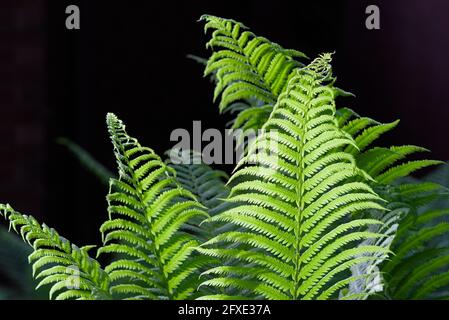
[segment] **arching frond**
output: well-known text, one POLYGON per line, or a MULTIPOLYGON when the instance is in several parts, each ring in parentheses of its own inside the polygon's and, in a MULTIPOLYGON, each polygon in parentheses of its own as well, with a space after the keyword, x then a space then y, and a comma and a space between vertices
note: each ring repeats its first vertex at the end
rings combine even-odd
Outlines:
POLYGON ((88 251, 91 247, 80 248, 59 235, 55 230, 48 227, 45 224, 41 225, 32 217, 20 214, 8 205, 0 205, 0 213, 8 219, 12 228, 33 248, 33 252, 29 256, 29 261, 32 265, 33 275, 39 282, 37 288, 48 285, 52 288, 49 290, 50 298, 54 298, 59 300, 74 299, 98 299, 110 297, 109 292, 109 277, 101 268, 98 262, 89 256, 88 251))
POLYGON ((151 149, 141 146, 138 141, 128 135, 122 122, 114 114, 107 114, 108 131, 113 144, 119 172, 119 179, 111 179, 111 189, 107 198, 110 219, 101 226, 104 244, 98 253, 114 253, 124 257, 112 262, 106 269, 112 281, 111 292, 119 296, 134 299, 184 299, 192 297, 197 287, 198 270, 207 260, 192 251, 200 242, 191 234, 181 231, 188 221, 197 217, 208 217, 204 208, 190 191, 182 187, 175 179, 175 171, 161 160, 151 149))
POLYGON ((382 210, 381 199, 365 182, 354 182, 354 178, 367 176, 357 168, 351 155, 340 151, 343 146, 354 144, 353 140, 338 128, 335 116, 334 91, 325 85, 330 77, 330 54, 324 54, 291 78, 285 92, 281 94, 270 118, 264 126, 265 133, 257 139, 231 179, 232 190, 229 199, 236 207, 207 220, 210 221, 225 221, 240 227, 245 231, 231 231, 219 235, 204 244, 199 251, 206 255, 226 259, 230 256, 240 260, 241 265, 224 268, 216 268, 206 272, 216 277, 205 281, 202 285, 220 288, 234 287, 249 292, 249 297, 262 297, 270 299, 327 299, 335 297, 339 290, 355 279, 346 277, 351 267, 371 259, 364 255, 370 253, 387 254, 388 250, 378 245, 359 246, 363 240, 381 238, 382 234, 362 230, 371 225, 382 225, 381 220, 356 218, 356 212, 373 209, 382 210), (232 243, 235 249, 221 249, 222 244, 232 243))

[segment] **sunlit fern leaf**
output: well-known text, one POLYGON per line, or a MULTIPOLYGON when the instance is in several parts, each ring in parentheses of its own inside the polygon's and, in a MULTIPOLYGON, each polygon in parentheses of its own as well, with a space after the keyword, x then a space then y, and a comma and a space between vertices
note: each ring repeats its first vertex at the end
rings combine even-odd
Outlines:
MULTIPOLYGON (((295 50, 285 49, 265 38, 257 36, 251 32, 241 23, 231 20, 204 14, 199 20, 205 22, 205 31, 214 30, 210 40, 206 45, 215 51, 208 61, 205 71, 205 76, 212 75, 217 83, 214 94, 214 100, 221 96, 220 111, 222 112, 235 110, 235 103, 242 101, 249 107, 255 106, 248 100, 256 98, 258 106, 265 106, 272 108, 279 94, 284 90, 289 79, 295 74, 294 70, 304 65, 295 58, 307 58, 304 54, 295 50)), ((259 118, 258 122, 264 123, 268 116, 264 113, 258 113, 259 118)))
POLYGON ((87 251, 92 247, 79 248, 58 234, 55 230, 48 227, 45 224, 41 225, 32 217, 20 214, 8 205, 0 205, 0 213, 6 217, 10 222, 11 227, 33 248, 33 252, 29 255, 29 263, 32 264, 33 275, 39 282, 37 288, 48 285, 51 287, 49 294, 51 299, 53 298, 61 300, 70 299, 100 299, 98 297, 109 298, 109 278, 105 271, 102 270, 98 262, 89 256, 87 251))
MULTIPOLYGON (((268 119, 279 95, 285 90, 288 82, 296 73, 297 69, 305 66, 300 60, 307 57, 302 52, 283 48, 279 45, 263 37, 257 36, 241 23, 230 19, 226 19, 208 15, 204 15, 199 20, 205 22, 205 31, 213 30, 210 41, 206 45, 214 50, 212 55, 207 61, 205 72, 205 76, 210 76, 215 85, 214 101, 221 96, 219 108, 221 112, 236 113, 236 118, 230 122, 232 129, 241 129, 245 132, 249 130, 256 131, 262 127, 268 119)), ((327 84, 333 92, 335 97, 340 96, 352 96, 352 94, 334 86, 335 79, 327 84)), ((238 142, 237 148, 244 147, 249 143, 243 140, 238 142)), ((202 64, 205 60, 200 60, 202 64)))
POLYGON ((203 207, 191 192, 181 186, 175 179, 175 171, 161 160, 151 149, 141 146, 138 141, 128 135, 122 122, 114 114, 107 114, 108 131, 113 144, 119 172, 119 179, 111 179, 111 190, 107 198, 110 219, 101 226, 104 245, 98 252, 119 254, 124 257, 114 261, 105 268, 112 282, 111 291, 115 295, 129 299, 184 299, 194 297, 198 283, 198 269, 207 262, 205 258, 192 251, 200 243, 194 236, 181 230, 185 224, 195 217, 209 217, 203 207))
POLYGON ((84 167, 100 180, 104 185, 108 185, 110 178, 114 177, 114 174, 102 164, 97 160, 86 150, 74 142, 69 139, 65 138, 60 138, 56 141, 60 144, 66 147, 77 159, 83 167, 84 167))
POLYGON ((287 90, 281 94, 270 118, 264 126, 265 134, 259 136, 231 179, 232 190, 228 200, 238 206, 208 219, 208 221, 224 221, 243 227, 245 231, 231 231, 218 235, 197 249, 204 254, 222 259, 232 257, 240 260, 240 265, 213 269, 205 273, 216 277, 205 281, 201 285, 222 288, 232 287, 248 291, 251 298, 286 299, 325 299, 336 298, 338 291, 353 281, 353 277, 346 277, 351 267, 368 260, 364 255, 370 253, 386 254, 389 250, 377 245, 358 246, 365 239, 382 238, 382 234, 362 230, 370 225, 383 224, 378 220, 352 217, 359 211, 374 209, 383 210, 381 198, 364 182, 351 182, 356 177, 365 175, 357 168, 352 155, 340 151, 342 146, 354 144, 353 140, 336 126, 334 91, 326 86, 327 81, 333 81, 330 77, 330 54, 324 54, 312 62, 308 67, 298 70, 298 74, 290 79, 287 90), (223 244, 234 243, 234 249, 223 249, 223 244))

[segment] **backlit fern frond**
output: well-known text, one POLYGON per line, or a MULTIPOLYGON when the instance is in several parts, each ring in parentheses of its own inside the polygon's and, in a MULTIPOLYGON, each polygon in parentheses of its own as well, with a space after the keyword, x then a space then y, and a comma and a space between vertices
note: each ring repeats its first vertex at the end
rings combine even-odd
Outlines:
MULTIPOLYGON (((340 151, 343 146, 354 145, 353 140, 338 128, 335 116, 334 91, 326 85, 330 78, 331 54, 324 54, 315 60, 307 67, 300 70, 289 81, 287 89, 281 94, 270 118, 264 126, 264 132, 249 149, 249 153, 238 166, 239 170, 231 178, 232 190, 229 199, 236 207, 207 220, 228 222, 244 229, 220 234, 204 244, 199 250, 203 254, 224 259, 232 257, 240 260, 240 265, 213 268, 204 273, 214 278, 205 281, 202 285, 220 288, 238 288, 252 298, 285 299, 327 299, 336 297, 340 290, 356 279, 348 275, 351 267, 374 258, 365 254, 386 254, 389 250, 375 244, 359 246, 363 240, 382 238, 382 234, 365 230, 368 226, 382 224, 380 220, 357 218, 357 212, 373 209, 382 210, 381 199, 366 183, 354 181, 358 176, 367 177, 356 165, 351 154, 340 151), (223 244, 234 244, 234 249, 223 249, 223 244)), ((208 299, 223 298, 223 295, 202 297, 208 299)), ((364 273, 359 278, 370 276, 364 273)))
POLYGON ((214 98, 221 96, 220 110, 225 111, 232 103, 244 98, 253 97, 267 104, 274 104, 278 96, 285 88, 288 81, 293 75, 292 70, 303 65, 293 58, 305 58, 304 54, 295 50, 285 49, 265 38, 256 36, 241 23, 231 20, 208 15, 203 15, 199 21, 205 21, 205 31, 213 29, 212 37, 206 46, 216 50, 209 59, 205 71, 205 75, 215 74, 217 81, 214 98))
POLYGON ((36 279, 40 281, 37 288, 43 286, 50 285, 50 298, 54 298, 59 300, 74 299, 100 299, 110 297, 109 292, 109 278, 105 271, 103 271, 97 261, 89 257, 87 250, 92 247, 80 248, 72 244, 67 240, 59 235, 55 230, 48 227, 45 224, 41 225, 32 217, 20 214, 8 205, 0 205, 0 213, 6 217, 10 222, 11 227, 33 248, 33 252, 29 256, 29 261, 32 265, 33 275, 36 279))
POLYGON ((200 20, 205 22, 205 31, 214 30, 210 40, 206 45, 215 51, 208 61, 205 71, 205 76, 213 75, 216 82, 216 86, 214 94, 214 101, 221 95, 221 100, 219 108, 221 112, 230 111, 240 112, 235 122, 241 126, 244 122, 246 128, 255 127, 249 122, 248 114, 258 117, 258 122, 263 124, 270 114, 257 109, 262 107, 262 110, 271 109, 275 103, 279 94, 284 90, 289 79, 295 74, 294 70, 304 65, 294 58, 306 58, 300 51, 285 49, 265 38, 257 36, 251 32, 241 23, 231 20, 208 15, 203 15, 200 20), (245 110, 250 109, 245 113, 241 113, 242 103, 245 110), (257 101, 255 104, 251 103, 251 99, 257 101))
POLYGON ((199 267, 208 260, 192 251, 199 244, 198 240, 190 234, 181 230, 191 219, 208 216, 203 207, 191 192, 179 185, 175 178, 175 171, 161 160, 151 149, 141 146, 137 140, 127 135, 123 123, 113 114, 108 114, 107 123, 119 170, 119 179, 111 179, 111 190, 108 197, 110 219, 101 226, 104 244, 98 253, 114 253, 124 257, 109 264, 106 269, 112 282, 111 292, 124 298, 139 299, 188 299, 196 292, 199 267))

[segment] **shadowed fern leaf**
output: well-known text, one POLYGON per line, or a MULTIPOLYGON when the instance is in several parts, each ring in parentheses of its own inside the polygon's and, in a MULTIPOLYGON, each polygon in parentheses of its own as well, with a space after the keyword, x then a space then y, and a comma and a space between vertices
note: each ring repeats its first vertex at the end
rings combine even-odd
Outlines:
POLYGON ((101 268, 97 261, 89 257, 88 251, 91 247, 78 248, 67 240, 59 235, 55 230, 50 228, 45 225, 41 225, 32 217, 20 214, 13 209, 8 205, 0 205, 0 211, 10 222, 12 228, 33 248, 33 252, 29 255, 29 261, 32 265, 33 272, 33 276, 40 281, 37 288, 47 285, 52 286, 49 293, 50 297, 60 300, 73 299, 102 299, 110 297, 109 292, 109 277, 101 268))
POLYGON ((176 177, 178 182, 186 189, 196 196, 198 201, 207 208, 210 216, 216 215, 219 212, 223 211, 227 204, 221 200, 227 198, 229 191, 225 184, 229 178, 227 173, 223 171, 213 169, 202 162, 201 154, 191 150, 180 150, 172 149, 169 153, 169 158, 168 165, 176 171, 176 177))
MULTIPOLYGON (((247 290, 252 298, 285 299, 329 299, 355 279, 347 276, 349 269, 355 265, 373 258, 363 256, 368 253, 388 253, 387 249, 374 245, 358 246, 362 240, 384 237, 379 233, 360 230, 371 225, 382 224, 378 219, 357 219, 352 216, 360 211, 372 209, 382 210, 381 199, 366 183, 352 181, 359 175, 365 176, 355 165, 354 160, 350 154, 339 151, 342 146, 354 144, 353 140, 338 128, 335 116, 334 91, 323 84, 330 80, 330 54, 324 54, 290 79, 287 90, 281 94, 270 118, 264 126, 265 133, 257 139, 231 179, 233 186, 229 200, 238 205, 234 208, 207 220, 210 221, 224 221, 243 227, 245 231, 231 231, 217 236, 204 244, 199 250, 204 254, 225 259, 231 257, 241 260, 240 266, 216 267, 205 273, 215 277, 206 281, 201 285, 222 288, 232 287, 247 290), (215 246, 224 243, 234 243, 235 249, 223 249, 215 246)), ((225 298, 237 298, 221 295, 204 297, 204 299, 225 298)))
POLYGON ((124 256, 105 267, 112 282, 111 292, 124 298, 137 299, 184 299, 192 297, 197 288, 198 268, 208 261, 192 251, 199 243, 195 237, 180 230, 188 221, 196 217, 207 217, 207 214, 191 192, 183 188, 176 182, 174 170, 167 165, 150 149, 141 146, 136 139, 129 137, 122 122, 114 114, 108 114, 107 123, 119 170, 119 179, 110 179, 111 190, 108 197, 110 219, 101 226, 105 246, 99 249, 99 253, 112 253, 124 256))
POLYGON ((449 299, 449 247, 445 241, 440 241, 449 235, 449 209, 439 210, 421 210, 417 215, 413 214, 408 215, 402 223, 392 247, 395 254, 392 258, 381 270, 385 273, 388 286, 386 293, 388 297, 395 299, 449 299))
MULTIPOLYGON (((388 262, 384 263, 380 268, 382 273, 385 277, 387 289, 386 293, 387 297, 397 299, 422 299, 449 296, 449 292, 445 291, 441 295, 441 288, 449 289, 449 247, 447 243, 442 243, 441 238, 448 234, 449 229, 446 222, 441 221, 441 216, 448 214, 447 210, 436 209, 432 202, 440 199, 447 194, 447 190, 438 184, 430 182, 411 182, 409 175, 417 170, 442 163, 434 160, 422 160, 406 161, 407 156, 416 153, 429 151, 423 148, 410 145, 386 148, 371 146, 379 137, 395 128, 399 121, 388 124, 381 124, 369 118, 359 116, 349 109, 340 109, 339 114, 340 125, 344 131, 353 136, 359 149, 349 146, 345 150, 355 156, 359 167, 372 176, 376 180, 370 184, 388 203, 388 208, 394 210, 401 218, 398 232, 391 246, 391 250, 395 253, 388 262)), ((379 211, 373 215, 380 215, 379 211)))
POLYGON ((57 142, 68 149, 79 162, 83 166, 101 181, 104 185, 108 185, 110 178, 114 177, 114 174, 102 164, 97 160, 86 150, 74 142, 69 139, 65 138, 58 138, 57 142))
MULTIPOLYGON (((196 198, 207 210, 209 216, 214 216, 232 207, 232 204, 223 200, 227 198, 229 194, 229 190, 225 183, 229 177, 225 172, 218 170, 213 170, 210 166, 203 163, 201 154, 191 150, 184 150, 172 149, 169 153, 169 158, 168 165, 176 171, 176 176, 177 180, 185 189, 190 191, 196 198)), ((226 224, 207 224, 199 227, 203 219, 197 218, 186 224, 185 228, 200 237, 202 241, 208 240, 211 236, 221 232, 228 227, 226 224)))

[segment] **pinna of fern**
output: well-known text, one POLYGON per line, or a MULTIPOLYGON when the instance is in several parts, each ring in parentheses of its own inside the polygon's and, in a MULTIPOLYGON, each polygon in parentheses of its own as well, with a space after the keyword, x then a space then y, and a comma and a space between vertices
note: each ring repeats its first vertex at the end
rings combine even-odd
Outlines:
MULTIPOLYGON (((247 156, 239 163, 238 170, 231 178, 232 189, 228 201, 235 203, 237 207, 208 219, 208 221, 224 221, 240 227, 245 231, 231 231, 218 235, 201 246, 198 250, 204 254, 225 259, 231 257, 239 259, 241 263, 237 266, 217 266, 204 273, 214 277, 203 282, 203 286, 223 288, 232 287, 247 290, 252 298, 285 299, 325 299, 334 298, 338 291, 357 278, 369 277, 367 273, 356 277, 345 277, 349 269, 356 264, 373 259, 363 255, 367 253, 388 253, 388 249, 375 245, 358 246, 362 240, 384 237, 379 233, 361 230, 371 225, 382 224, 378 219, 356 219, 350 215, 368 209, 383 209, 382 200, 366 183, 352 181, 356 176, 368 177, 356 167, 353 157, 348 153, 339 151, 342 146, 354 144, 353 140, 337 127, 335 115, 334 91, 325 85, 330 79, 330 54, 323 54, 305 68, 298 70, 298 74, 290 79, 286 91, 281 94, 270 118, 264 126, 265 134, 258 137, 250 148, 247 156), (234 249, 222 249, 225 243, 234 243, 234 249)), ((203 297, 209 299, 237 298, 219 294, 203 297)))
POLYGON ((174 169, 168 166, 151 149, 141 146, 138 141, 128 135, 122 122, 114 114, 107 114, 107 123, 117 162, 119 174, 119 179, 111 179, 111 188, 107 197, 110 219, 103 224, 100 229, 103 235, 104 246, 98 250, 98 254, 111 253, 120 256, 105 268, 111 280, 111 292, 120 297, 128 299, 187 299, 196 294, 198 269, 209 260, 192 251, 200 243, 194 236, 181 230, 189 220, 198 217, 208 217, 207 213, 191 192, 184 188, 176 181, 174 169))

